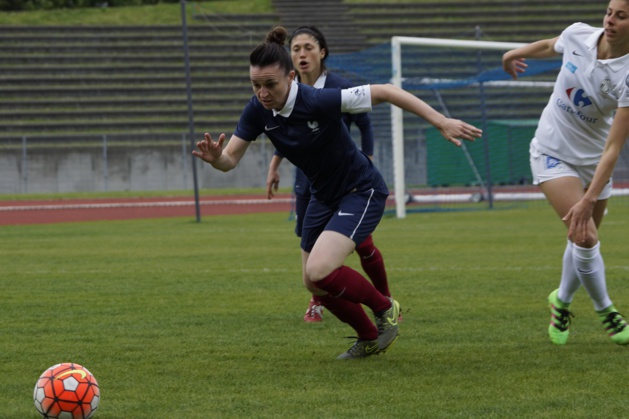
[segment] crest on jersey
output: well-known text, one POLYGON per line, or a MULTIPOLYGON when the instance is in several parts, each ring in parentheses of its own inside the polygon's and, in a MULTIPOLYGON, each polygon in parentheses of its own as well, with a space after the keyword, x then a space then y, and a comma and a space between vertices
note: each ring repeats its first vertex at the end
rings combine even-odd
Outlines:
POLYGON ((318 132, 319 130, 319 125, 317 121, 308 121, 307 123, 308 127, 312 130, 312 133, 318 132))
POLYGON ((608 94, 611 91, 612 85, 611 79, 607 78, 603 80, 600 86, 600 92, 604 94, 608 94))

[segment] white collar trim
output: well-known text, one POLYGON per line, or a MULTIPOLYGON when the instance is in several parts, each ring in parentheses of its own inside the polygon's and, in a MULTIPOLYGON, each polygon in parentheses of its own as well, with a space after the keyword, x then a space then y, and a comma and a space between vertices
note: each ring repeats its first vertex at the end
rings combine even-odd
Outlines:
POLYGON ((324 88, 327 77, 327 71, 324 71, 318 78, 313 87, 316 88, 324 88))
POLYGON ((272 110, 274 116, 280 115, 281 116, 287 118, 291 115, 295 103, 298 90, 298 83, 293 79, 290 89, 288 97, 285 105, 280 111, 272 110))

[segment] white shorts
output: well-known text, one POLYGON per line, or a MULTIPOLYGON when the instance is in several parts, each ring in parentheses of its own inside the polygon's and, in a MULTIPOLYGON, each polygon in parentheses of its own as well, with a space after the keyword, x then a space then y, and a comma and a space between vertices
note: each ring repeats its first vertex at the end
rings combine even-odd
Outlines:
MULTIPOLYGON (((597 164, 579 166, 564 162, 554 157, 542 153, 536 146, 534 139, 530 146, 530 163, 533 180, 533 185, 538 185, 546 181, 563 177, 575 177, 581 179, 584 189, 588 188, 593 178, 597 164)), ((610 179, 601 192, 598 199, 603 200, 607 199, 611 196, 612 188, 612 179, 610 179)))

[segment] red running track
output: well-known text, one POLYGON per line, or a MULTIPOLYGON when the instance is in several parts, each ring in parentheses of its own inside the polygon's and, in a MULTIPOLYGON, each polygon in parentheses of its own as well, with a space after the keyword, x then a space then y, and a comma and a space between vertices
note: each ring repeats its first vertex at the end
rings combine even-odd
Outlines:
MULTIPOLYGON (((196 210, 194 198, 176 197, 178 198, 152 198, 51 200, 27 201, 0 201, 0 225, 18 225, 111 220, 122 220, 148 218, 181 217, 188 216, 196 220, 196 210)), ((271 200, 267 200, 263 193, 256 195, 249 195, 210 197, 200 198, 200 209, 201 217, 207 216, 271 212, 290 212, 292 205, 291 195, 277 195, 271 200)))

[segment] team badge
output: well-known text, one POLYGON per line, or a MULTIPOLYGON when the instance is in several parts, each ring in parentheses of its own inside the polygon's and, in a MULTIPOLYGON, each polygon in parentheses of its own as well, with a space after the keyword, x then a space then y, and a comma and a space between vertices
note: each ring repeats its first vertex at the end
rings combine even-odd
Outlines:
POLYGON ((604 94, 608 94, 611 91, 612 83, 610 79, 607 78, 603 80, 600 86, 600 92, 604 94))
POLYGON ((626 85, 629 87, 629 74, 628 74, 625 80, 626 85))

